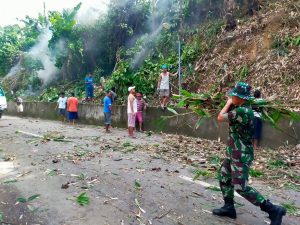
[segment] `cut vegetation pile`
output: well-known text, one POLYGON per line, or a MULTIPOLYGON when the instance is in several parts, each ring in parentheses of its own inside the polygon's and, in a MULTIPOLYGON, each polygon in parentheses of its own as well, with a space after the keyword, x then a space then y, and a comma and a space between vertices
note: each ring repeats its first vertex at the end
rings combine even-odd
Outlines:
MULTIPOLYGON (((197 139, 189 137, 173 135, 166 135, 166 139, 164 142, 165 146, 155 147, 156 157, 159 156, 167 160, 171 160, 176 159, 194 167, 201 171, 206 176, 215 177, 224 156, 226 145, 220 142, 203 139, 197 139)), ((255 151, 255 158, 253 167, 250 172, 250 175, 267 184, 282 188, 289 188, 300 192, 300 145, 295 146, 283 146, 277 149, 261 148, 255 151)))

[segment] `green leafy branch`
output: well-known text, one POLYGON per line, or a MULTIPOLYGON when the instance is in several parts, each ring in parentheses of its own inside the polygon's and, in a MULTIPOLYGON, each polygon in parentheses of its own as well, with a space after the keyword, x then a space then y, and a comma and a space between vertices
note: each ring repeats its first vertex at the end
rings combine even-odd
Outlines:
MULTIPOLYGON (((199 117, 195 127, 198 128, 202 122, 203 119, 206 118, 216 117, 226 103, 224 94, 220 93, 213 94, 203 93, 191 93, 185 90, 182 90, 181 95, 174 95, 173 98, 174 100, 178 101, 176 107, 184 107, 188 108, 199 117)), ((277 129, 281 130, 278 124, 280 120, 284 118, 290 120, 290 124, 300 121, 300 114, 293 109, 300 108, 300 103, 290 104, 282 104, 278 99, 277 101, 275 95, 266 99, 255 99, 250 102, 252 108, 260 112, 262 119, 277 129)), ((168 110, 177 116, 187 115, 186 113, 180 114, 174 109, 170 109, 168 110)))

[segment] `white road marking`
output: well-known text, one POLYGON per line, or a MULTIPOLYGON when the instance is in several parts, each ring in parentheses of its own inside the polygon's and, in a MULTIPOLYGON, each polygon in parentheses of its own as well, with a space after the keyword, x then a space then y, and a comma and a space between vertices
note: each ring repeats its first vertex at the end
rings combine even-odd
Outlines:
MULTIPOLYGON (((207 188, 212 187, 217 187, 214 185, 212 185, 203 181, 197 180, 192 180, 194 179, 186 176, 180 175, 179 178, 184 180, 187 181, 198 184, 202 186, 207 188)), ((233 194, 237 197, 244 198, 236 192, 233 194)))

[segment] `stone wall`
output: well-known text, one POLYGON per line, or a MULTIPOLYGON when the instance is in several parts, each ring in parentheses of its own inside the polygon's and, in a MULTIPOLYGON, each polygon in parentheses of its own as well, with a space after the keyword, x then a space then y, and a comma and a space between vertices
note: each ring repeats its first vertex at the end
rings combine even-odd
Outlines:
MULTIPOLYGON (((155 107, 148 107, 144 115, 145 123, 145 130, 159 131, 160 130, 166 133, 181 134, 195 137, 206 138, 206 139, 226 141, 227 133, 227 124, 224 123, 220 124, 214 119, 209 119, 203 120, 203 122, 198 129, 194 129, 197 122, 197 117, 192 114, 177 117, 168 112, 155 107), (163 116, 172 116, 172 118, 166 119, 163 123, 160 118, 163 116)), ((291 128, 288 121, 282 121, 280 127, 283 127, 284 132, 279 131, 266 124, 263 127, 263 135, 261 145, 273 148, 286 144, 296 144, 300 143, 300 123, 294 124, 291 128)), ((55 110, 56 103, 32 102, 24 102, 24 112, 22 116, 54 120, 59 120, 59 116, 55 110)), ((91 104, 79 104, 79 123, 102 126, 104 117, 102 112, 103 106, 91 104)), ((127 122, 127 108, 124 106, 113 106, 113 126, 115 127, 126 128, 127 122)), ((8 105, 8 109, 6 113, 10 115, 17 115, 15 103, 10 102, 8 105)), ((179 109, 179 111, 188 113, 190 112, 184 109, 179 109)))

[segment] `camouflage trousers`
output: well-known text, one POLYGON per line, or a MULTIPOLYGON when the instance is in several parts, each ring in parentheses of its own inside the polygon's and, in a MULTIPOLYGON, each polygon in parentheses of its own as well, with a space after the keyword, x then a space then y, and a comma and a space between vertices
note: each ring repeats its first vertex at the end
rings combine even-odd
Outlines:
POLYGON ((249 170, 251 165, 252 161, 246 162, 241 162, 244 160, 238 160, 227 157, 223 162, 222 166, 221 166, 218 178, 219 178, 221 191, 222 191, 223 197, 234 198, 234 189, 243 197, 256 206, 260 206, 266 199, 256 190, 248 185, 249 170))

